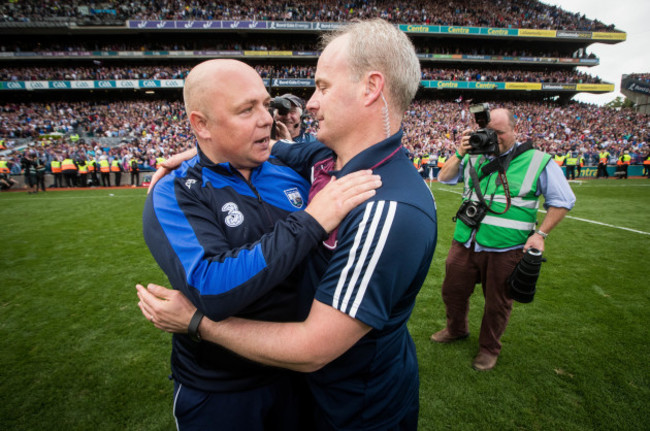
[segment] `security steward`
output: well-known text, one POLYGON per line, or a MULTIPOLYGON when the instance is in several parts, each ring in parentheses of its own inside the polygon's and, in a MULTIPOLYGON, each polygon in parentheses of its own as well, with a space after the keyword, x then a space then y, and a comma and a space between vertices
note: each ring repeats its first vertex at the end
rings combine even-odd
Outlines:
POLYGON ((602 150, 599 154, 599 161, 597 169, 597 178, 603 177, 608 179, 607 165, 610 155, 610 153, 606 150, 602 150))
POLYGON ((87 185, 89 168, 88 170, 88 164, 87 160, 83 159, 79 159, 78 162, 79 185, 81 187, 86 187, 87 185))
POLYGON ((65 180, 66 187, 75 187, 76 185, 78 168, 76 162, 70 157, 66 156, 66 157, 62 162, 62 174, 65 180))
POLYGON ((99 185, 99 182, 97 174, 98 170, 99 169, 97 164, 96 159, 92 158, 92 159, 88 160, 87 164, 88 168, 88 171, 90 175, 90 184, 93 188, 94 187, 99 185))
POLYGON ((617 163, 617 179, 623 178, 624 179, 628 179, 628 168, 631 163, 631 157, 628 150, 625 150, 624 153, 619 156, 617 163))
POLYGON ((105 155, 101 157, 99 164, 101 176, 101 182, 103 187, 109 187, 111 186, 110 181, 110 165, 105 155))
POLYGON ((455 218, 456 226, 451 248, 446 261, 446 274, 442 287, 442 297, 446 308, 447 326, 430 337, 433 342, 446 343, 467 338, 469 334, 468 315, 470 297, 477 283, 481 283, 485 299, 485 306, 479 336, 479 351, 472 364, 474 369, 484 371, 494 369, 502 346, 500 340, 508 323, 513 301, 508 295, 507 279, 523 256, 523 251, 533 248, 543 251, 547 236, 573 206, 575 197, 559 166, 551 161, 551 156, 533 148, 531 143, 521 144, 516 142, 516 120, 511 111, 504 109, 494 109, 485 121, 488 129, 497 134, 488 140, 492 149, 484 153, 485 148, 474 148, 470 143, 471 130, 464 131, 454 157, 449 157, 437 179, 444 184, 457 184, 462 172, 466 183, 462 204, 455 218), (540 195, 544 196, 547 213, 541 225, 536 227, 540 195))
POLYGON ((566 179, 570 179, 575 180, 575 171, 578 164, 579 158, 579 153, 574 150, 566 154, 565 158, 566 170, 566 179))
POLYGON ((119 187, 121 184, 121 174, 123 169, 122 168, 118 157, 117 157, 112 160, 110 168, 110 171, 114 173, 114 182, 116 187, 119 187))
POLYGON ((59 189, 63 187, 62 175, 61 160, 60 162, 56 156, 50 161, 50 167, 53 177, 55 183, 51 186, 59 189))

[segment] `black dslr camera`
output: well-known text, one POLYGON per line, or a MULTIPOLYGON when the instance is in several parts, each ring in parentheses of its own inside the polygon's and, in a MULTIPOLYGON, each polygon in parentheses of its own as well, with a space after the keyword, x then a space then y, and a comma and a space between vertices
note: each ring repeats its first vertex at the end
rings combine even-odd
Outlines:
POLYGON ((479 125, 480 129, 470 135, 469 142, 472 148, 467 152, 470 154, 498 154, 498 139, 495 131, 487 128, 487 124, 490 122, 489 107, 488 103, 469 105, 469 111, 474 115, 476 123, 479 125))
POLYGON ((287 115, 291 109, 292 102, 288 99, 283 97, 276 97, 271 100, 269 109, 272 115, 273 114, 273 110, 277 109, 279 115, 287 115))
POLYGON ((270 135, 271 139, 277 139, 277 134, 276 123, 274 115, 275 110, 277 109, 279 115, 287 115, 291 109, 291 102, 289 99, 281 97, 276 97, 271 100, 268 110, 273 119, 273 122, 270 135))
POLYGON ((479 226, 486 214, 488 209, 486 205, 481 202, 478 202, 469 200, 465 200, 461 205, 452 221, 459 219, 469 227, 473 229, 479 226))

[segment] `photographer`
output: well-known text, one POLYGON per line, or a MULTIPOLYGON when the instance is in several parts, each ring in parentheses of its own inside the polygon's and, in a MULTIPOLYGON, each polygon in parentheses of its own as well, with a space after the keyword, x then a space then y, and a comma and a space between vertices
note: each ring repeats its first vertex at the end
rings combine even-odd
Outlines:
POLYGON ((431 341, 446 343, 465 338, 469 335, 468 322, 469 299, 477 283, 481 282, 485 300, 485 306, 479 337, 479 352, 471 365, 478 370, 490 370, 495 366, 501 349, 500 339, 506 328, 512 307, 512 300, 508 295, 508 278, 528 249, 533 248, 543 252, 546 237, 574 205, 575 197, 559 166, 551 162, 551 156, 516 141, 516 122, 512 113, 504 108, 484 112, 483 129, 476 132, 465 131, 455 154, 448 159, 438 175, 438 181, 447 184, 456 184, 463 171, 465 184, 462 204, 457 215, 454 237, 446 262, 446 276, 442 286, 442 296, 446 307, 447 323, 446 328, 432 335, 431 341), (535 230, 540 195, 544 196, 547 213, 539 229, 535 230))
POLYGON ((292 94, 288 93, 271 100, 271 108, 274 121, 275 137, 286 140, 290 140, 297 143, 307 142, 311 142, 316 140, 315 136, 305 132, 302 122, 303 118, 303 110, 304 104, 303 100, 292 94))

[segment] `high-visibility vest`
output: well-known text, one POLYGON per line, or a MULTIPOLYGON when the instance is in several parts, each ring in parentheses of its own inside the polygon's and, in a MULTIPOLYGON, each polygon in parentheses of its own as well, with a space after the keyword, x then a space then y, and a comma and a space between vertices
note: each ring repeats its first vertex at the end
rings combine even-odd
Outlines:
POLYGON ((81 137, 77 134, 74 134, 70 136, 70 139, 72 143, 73 143, 77 142, 80 138, 81 137))
POLYGON ((165 158, 161 157, 157 157, 159 158, 156 158, 156 169, 160 168, 162 163, 165 162, 165 158))
POLYGON ((631 162, 631 156, 628 154, 624 154, 620 156, 618 160, 617 165, 629 165, 631 162))
POLYGON ((437 166, 440 168, 442 168, 444 165, 447 159, 447 158, 443 156, 439 156, 437 162, 437 166))
MULTIPOLYGON (((491 175, 481 178, 479 186, 486 196, 493 196, 491 207, 497 214, 489 213, 483 219, 478 227, 474 238, 477 243, 485 247, 502 249, 525 244, 529 235, 535 229, 539 199, 536 192, 539 177, 551 159, 550 155, 544 153, 537 150, 528 150, 513 159, 507 170, 507 176, 510 186, 511 206, 505 213, 501 213, 506 209, 507 201, 503 186, 496 183, 497 175, 491 175)), ((475 169, 479 174, 483 166, 491 161, 481 155, 473 155, 469 157, 472 163, 467 163, 464 168, 465 190, 463 200, 479 201, 476 193, 469 169, 475 169)), ((454 240, 464 243, 470 239, 473 230, 458 217, 454 234, 454 240)))
POLYGON ((119 165, 119 161, 117 160, 113 160, 111 164, 110 171, 113 172, 119 172, 121 171, 119 165))
POLYGON ((580 167, 584 167, 585 160, 584 157, 580 156, 579 161, 579 165, 580 167))
POLYGON ((5 142, 4 139, 0 139, 0 150, 5 150, 6 148, 5 144, 3 143, 5 142))
POLYGON ((421 167, 420 160, 422 160, 418 157, 414 157, 413 160, 413 164, 416 169, 419 169, 421 167))
POLYGON ((51 163, 51 172, 54 174, 63 172, 62 171, 61 166, 61 162, 57 160, 52 160, 51 163))
POLYGON ((646 165, 650 165, 650 156, 646 158, 647 159, 643 161, 643 164, 646 165))
POLYGON ((86 161, 84 161, 82 165, 80 162, 79 167, 79 173, 82 174, 87 174, 88 172, 88 166, 86 161))
POLYGON ((428 165, 429 163, 429 155, 425 155, 421 160, 421 164, 424 165, 428 165))
POLYGON ((5 174, 9 174, 10 172, 10 170, 8 166, 8 162, 6 161, 0 161, 0 173, 5 174))
POLYGON ((565 162, 566 166, 576 166, 578 163, 578 157, 577 153, 568 153, 565 157, 565 162))
POLYGON ((604 152, 599 153, 599 163, 606 164, 607 164, 610 154, 610 153, 606 151, 604 152))
POLYGON ((553 160, 559 165, 557 166, 561 166, 564 164, 565 156, 562 156, 556 155, 553 160))
POLYGON ((95 161, 91 160, 86 163, 89 172, 95 172, 96 168, 96 164, 95 161))
POLYGON ((108 161, 106 160, 101 160, 100 163, 100 170, 102 173, 106 173, 110 172, 110 166, 108 161))
POLYGON ((77 171, 77 167, 74 163, 72 159, 68 158, 69 159, 64 159, 62 163, 62 171, 71 170, 77 171))

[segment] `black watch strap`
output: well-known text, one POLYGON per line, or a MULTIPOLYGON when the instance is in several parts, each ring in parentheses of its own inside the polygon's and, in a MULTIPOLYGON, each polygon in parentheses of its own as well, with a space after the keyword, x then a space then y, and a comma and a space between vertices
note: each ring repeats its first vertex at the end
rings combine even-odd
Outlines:
POLYGON ((201 311, 197 309, 191 319, 188 328, 188 334, 191 339, 196 342, 200 342, 201 340, 200 334, 198 330, 201 321, 204 315, 201 311))

